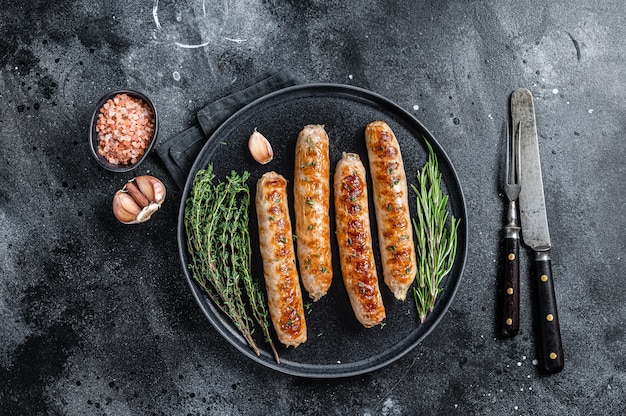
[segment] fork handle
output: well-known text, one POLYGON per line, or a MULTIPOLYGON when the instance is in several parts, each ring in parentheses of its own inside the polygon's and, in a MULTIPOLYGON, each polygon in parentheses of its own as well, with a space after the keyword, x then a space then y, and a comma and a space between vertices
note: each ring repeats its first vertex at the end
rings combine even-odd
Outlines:
POLYGON ((519 227, 505 226, 506 234, 504 241, 505 264, 504 269, 504 285, 502 293, 502 310, 501 333, 502 337, 513 337, 518 333, 519 327, 519 306, 520 302, 519 289, 519 227))

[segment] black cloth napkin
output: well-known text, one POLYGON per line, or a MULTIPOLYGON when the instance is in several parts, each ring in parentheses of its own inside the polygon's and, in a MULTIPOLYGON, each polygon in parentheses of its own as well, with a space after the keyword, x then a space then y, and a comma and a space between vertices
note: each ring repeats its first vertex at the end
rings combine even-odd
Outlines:
POLYGON ((269 72, 254 78, 240 85, 226 93, 222 98, 208 104, 197 113, 197 123, 178 134, 173 136, 159 144, 156 150, 159 157, 180 189, 184 188, 188 175, 195 160, 207 140, 217 128, 233 114, 251 102, 271 92, 300 83, 299 79, 294 75, 288 72, 269 72))

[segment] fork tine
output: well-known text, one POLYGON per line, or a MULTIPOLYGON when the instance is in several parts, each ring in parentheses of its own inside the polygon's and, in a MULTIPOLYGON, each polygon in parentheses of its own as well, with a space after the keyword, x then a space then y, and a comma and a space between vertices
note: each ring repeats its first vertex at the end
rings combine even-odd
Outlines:
POLYGON ((511 151, 510 146, 511 136, 509 124, 507 119, 506 124, 506 148, 505 169, 505 173, 506 177, 505 184, 508 185, 510 184, 510 157, 511 151))
POLYGON ((517 134, 515 134, 515 128, 509 128, 508 119, 506 124, 507 128, 506 136, 507 140, 506 149, 505 172, 505 179, 504 192, 510 202, 518 198, 520 191, 520 174, 521 170, 520 163, 520 148, 521 122, 518 122, 517 129, 517 134))

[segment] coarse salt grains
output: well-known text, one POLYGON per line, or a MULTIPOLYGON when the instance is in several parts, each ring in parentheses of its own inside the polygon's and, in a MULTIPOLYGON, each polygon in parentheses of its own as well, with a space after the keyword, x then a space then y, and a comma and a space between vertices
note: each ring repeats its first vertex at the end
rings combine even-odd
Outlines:
POLYGON ((149 105, 141 99, 132 97, 125 93, 120 93, 106 101, 101 108, 96 125, 96 129, 98 141, 98 154, 102 156, 111 164, 128 165, 136 163, 144 154, 154 136, 155 128, 155 117, 149 105))

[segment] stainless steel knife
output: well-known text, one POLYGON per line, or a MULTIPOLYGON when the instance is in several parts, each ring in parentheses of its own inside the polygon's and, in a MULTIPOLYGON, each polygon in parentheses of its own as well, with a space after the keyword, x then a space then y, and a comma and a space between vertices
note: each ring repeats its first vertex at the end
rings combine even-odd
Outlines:
POLYGON ((519 197, 519 203, 522 239, 525 245, 529 246, 534 252, 534 262, 533 279, 535 283, 538 297, 537 301, 539 325, 541 332, 541 365, 544 370, 550 372, 560 372, 564 366, 564 359, 553 279, 550 253, 551 243, 548 225, 541 168, 534 106, 532 94, 528 89, 521 88, 514 91, 511 97, 511 113, 513 125, 520 126, 519 142, 520 150, 520 174, 521 191, 519 197))

